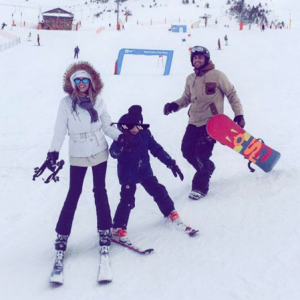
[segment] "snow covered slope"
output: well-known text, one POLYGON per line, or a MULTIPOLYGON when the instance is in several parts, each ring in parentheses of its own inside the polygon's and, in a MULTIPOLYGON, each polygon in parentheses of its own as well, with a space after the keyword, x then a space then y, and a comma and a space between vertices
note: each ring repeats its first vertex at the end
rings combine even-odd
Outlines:
MULTIPOLYGON (((121 32, 115 30, 116 13, 105 13, 99 19, 91 17, 95 4, 84 5, 84 1, 64 0, 65 8, 72 6, 77 20, 81 19, 83 27, 77 32, 49 31, 37 31, 33 26, 6 28, 5 31, 21 37, 21 44, 0 53, 0 185, 1 189, 0 234, 0 283, 1 299, 20 300, 80 299, 139 300, 165 299, 188 300, 192 299, 217 300, 298 300, 300 296, 298 280, 300 273, 299 219, 300 213, 300 172, 298 132, 300 128, 298 74, 300 64, 298 30, 294 17, 299 11, 299 4, 292 1, 268 0, 281 9, 275 13, 292 12, 292 29, 260 31, 256 26, 239 31, 238 24, 224 16, 227 1, 210 0, 210 10, 204 9, 205 0, 196 0, 196 5, 181 5, 181 0, 156 0, 158 7, 149 7, 154 1, 127 1, 126 6, 134 13, 121 32), (48 281, 54 258, 55 225, 68 189, 69 173, 67 164, 60 174, 60 182, 46 185, 40 178, 32 182, 33 169, 44 161, 49 148, 59 101, 64 95, 62 88, 62 76, 68 65, 73 62, 73 50, 77 44, 80 48, 79 59, 90 61, 101 74, 104 84, 103 96, 113 120, 117 121, 133 103, 142 105, 144 121, 151 124, 151 131, 156 139, 177 162, 185 176, 183 183, 154 157, 151 162, 159 181, 166 186, 183 220, 201 231, 197 237, 191 238, 169 226, 148 194, 139 185, 136 196, 136 207, 132 212, 128 228, 130 238, 142 247, 154 247, 155 253, 149 256, 141 256, 116 244, 111 247, 111 262, 114 278, 110 285, 100 286, 96 282, 98 267, 98 247, 95 210, 93 199, 91 169, 87 173, 83 191, 76 214, 65 262, 65 284, 59 288, 50 287, 48 281), (187 199, 194 171, 181 155, 180 146, 187 122, 187 109, 164 117, 162 110, 165 103, 178 99, 182 94, 186 76, 192 72, 188 47, 197 44, 204 45, 209 49, 216 68, 225 72, 236 88, 243 104, 247 130, 281 153, 282 157, 272 172, 264 173, 258 169, 255 173, 250 173, 244 158, 218 143, 212 158, 216 165, 208 197, 194 202, 187 199), (163 68, 159 58, 138 56, 125 58, 121 76, 113 75, 115 62, 120 49, 125 47, 175 50, 170 76, 162 76, 163 68), (188 25, 188 33, 170 33, 170 24, 139 25, 143 21, 180 18, 182 23, 188 25), (190 25, 204 13, 211 13, 211 20, 206 28, 190 29, 190 25), (41 46, 37 47, 36 34, 41 35, 41 46), (226 33, 230 44, 226 47, 223 38, 226 33), (222 51, 217 50, 218 37, 222 43, 222 51), (95 31, 102 26, 106 28, 100 34, 95 31), (26 41, 30 31, 32 35, 31 41, 26 41)), ((50 0, 0 0, 0 22, 10 23, 13 11, 17 22, 25 18, 28 24, 36 24, 40 5, 42 11, 61 5, 62 1, 50 0)), ((107 177, 107 189, 113 214, 118 203, 120 186, 117 178, 116 161, 110 158, 107 177)), ((60 153, 60 157, 68 161, 67 140, 60 153)), ((116 7, 114 2, 99 5, 100 9, 116 7)), ((230 106, 226 102, 226 113, 232 117, 230 106)))

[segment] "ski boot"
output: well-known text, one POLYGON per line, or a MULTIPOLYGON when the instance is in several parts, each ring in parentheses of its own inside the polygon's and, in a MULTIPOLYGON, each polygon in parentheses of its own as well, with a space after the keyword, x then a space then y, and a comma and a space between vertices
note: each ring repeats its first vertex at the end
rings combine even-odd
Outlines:
POLYGON ((63 235, 57 234, 57 239, 56 239, 54 244, 57 251, 61 250, 62 251, 66 251, 68 238, 70 236, 66 235, 63 235))
POLYGON ((172 222, 172 224, 176 225, 176 228, 184 232, 190 236, 194 236, 198 231, 198 230, 192 228, 183 223, 177 211, 173 210, 169 215, 169 216, 166 218, 172 222))
POLYGON ((112 240, 117 243, 121 244, 125 244, 131 247, 132 243, 128 237, 127 236, 127 231, 125 229, 121 228, 112 228, 112 240))
POLYGON ((99 239, 100 253, 103 254, 108 254, 109 252, 110 247, 111 243, 111 233, 109 229, 105 230, 100 230, 98 231, 99 235, 99 239))

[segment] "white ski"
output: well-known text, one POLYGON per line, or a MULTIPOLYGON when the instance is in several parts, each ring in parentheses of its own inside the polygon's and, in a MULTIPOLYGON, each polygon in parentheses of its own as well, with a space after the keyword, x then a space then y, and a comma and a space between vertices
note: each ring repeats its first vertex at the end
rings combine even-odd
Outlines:
POLYGON ((51 273, 50 279, 50 283, 55 284, 62 285, 64 281, 63 266, 64 255, 64 251, 59 250, 58 252, 57 250, 55 262, 51 273))
MULTIPOLYGON (((100 261, 99 265, 98 282, 101 284, 107 284, 111 282, 113 278, 112 270, 111 269, 108 251, 106 251, 103 249, 101 249, 100 252, 100 261)), ((107 246, 105 246, 100 247, 103 248, 107 246)))

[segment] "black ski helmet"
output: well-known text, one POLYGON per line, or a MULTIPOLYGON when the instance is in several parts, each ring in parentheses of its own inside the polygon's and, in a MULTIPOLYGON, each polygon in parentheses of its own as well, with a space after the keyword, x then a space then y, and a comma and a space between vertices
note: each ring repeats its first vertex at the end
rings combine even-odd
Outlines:
POLYGON ((190 55, 190 60, 193 67, 193 59, 195 55, 204 55, 205 59, 205 65, 207 65, 210 60, 210 53, 207 48, 206 48, 202 46, 195 46, 191 48, 190 55))

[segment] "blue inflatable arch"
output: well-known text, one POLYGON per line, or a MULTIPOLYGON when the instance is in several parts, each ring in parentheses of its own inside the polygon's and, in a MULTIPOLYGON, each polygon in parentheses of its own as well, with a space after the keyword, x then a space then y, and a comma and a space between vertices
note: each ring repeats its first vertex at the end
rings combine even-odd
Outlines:
POLYGON ((155 55, 159 56, 163 55, 167 57, 166 63, 163 75, 169 75, 170 72, 173 55, 173 50, 160 50, 140 49, 134 49, 124 48, 119 51, 117 62, 117 70, 116 75, 120 75, 123 61, 124 55, 151 55, 155 55))
POLYGON ((173 32, 180 32, 182 29, 182 32, 187 32, 187 26, 185 25, 172 25, 171 30, 173 32))

